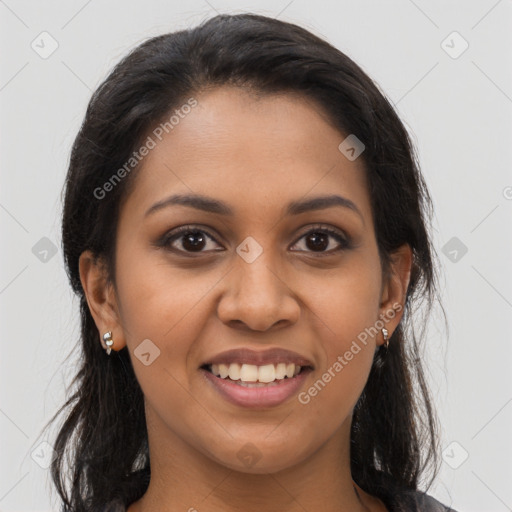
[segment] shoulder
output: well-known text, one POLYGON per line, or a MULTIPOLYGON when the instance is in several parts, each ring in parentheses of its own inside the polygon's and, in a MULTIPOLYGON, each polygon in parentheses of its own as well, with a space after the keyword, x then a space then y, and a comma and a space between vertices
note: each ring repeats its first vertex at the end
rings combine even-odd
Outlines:
POLYGON ((392 498, 384 500, 389 512, 458 512, 449 506, 445 505, 424 492, 412 490, 405 490, 394 494, 392 498))

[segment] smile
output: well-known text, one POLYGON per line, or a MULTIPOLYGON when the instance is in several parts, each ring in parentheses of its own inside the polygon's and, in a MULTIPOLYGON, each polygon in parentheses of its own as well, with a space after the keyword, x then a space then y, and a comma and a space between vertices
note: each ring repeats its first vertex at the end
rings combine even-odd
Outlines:
POLYGON ((261 366, 246 364, 230 363, 232 364, 220 364, 204 365, 200 369, 207 381, 221 397, 235 405, 250 408, 264 408, 276 406, 285 402, 299 391, 308 375, 314 370, 308 366, 300 366, 290 363, 269 364, 261 366))
POLYGON ((291 378, 300 373, 302 367, 293 363, 283 363, 260 365, 233 363, 227 364, 214 364, 210 365, 209 370, 215 375, 223 379, 229 379, 235 381, 241 381, 245 383, 250 382, 269 383, 286 378, 291 378))

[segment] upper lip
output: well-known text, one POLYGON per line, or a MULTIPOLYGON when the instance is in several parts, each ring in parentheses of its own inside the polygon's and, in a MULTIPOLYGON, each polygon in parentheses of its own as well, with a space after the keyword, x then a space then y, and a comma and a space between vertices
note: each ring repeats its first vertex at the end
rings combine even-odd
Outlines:
POLYGON ((210 358, 201 365, 203 366, 213 364, 229 364, 233 363, 248 364, 259 366, 270 364, 287 363, 285 364, 293 363, 299 366, 309 366, 313 368, 312 362, 303 356, 295 352, 281 348, 274 348, 257 351, 247 348, 240 348, 238 349, 232 349, 218 354, 210 358))

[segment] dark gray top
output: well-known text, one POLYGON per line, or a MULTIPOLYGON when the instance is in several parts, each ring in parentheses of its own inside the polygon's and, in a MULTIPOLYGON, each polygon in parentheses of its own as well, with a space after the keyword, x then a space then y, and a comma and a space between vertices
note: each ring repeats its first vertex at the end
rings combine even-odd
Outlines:
POLYGON ((423 492, 409 490, 397 494, 390 498, 381 498, 389 512, 457 512, 456 510, 441 503, 431 496, 423 492))

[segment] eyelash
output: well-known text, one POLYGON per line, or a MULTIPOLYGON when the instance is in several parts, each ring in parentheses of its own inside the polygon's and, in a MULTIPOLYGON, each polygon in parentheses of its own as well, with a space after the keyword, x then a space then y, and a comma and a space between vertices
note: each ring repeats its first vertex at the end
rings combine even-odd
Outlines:
MULTIPOLYGON (((172 242, 179 239, 188 233, 197 233, 204 234, 218 244, 217 240, 206 230, 194 225, 185 225, 167 233, 157 242, 157 246, 167 248, 171 251, 183 254, 190 255, 206 253, 211 251, 199 251, 194 253, 193 251, 186 251, 179 249, 175 249, 170 246, 172 242)), ((322 252, 308 251, 297 251, 300 252, 309 252, 314 254, 319 257, 325 256, 329 256, 344 250, 350 249, 352 246, 350 239, 336 230, 328 227, 319 226, 314 227, 301 235, 293 245, 295 245, 303 238, 311 234, 316 233, 328 234, 337 240, 341 246, 336 249, 322 252)), ((213 252, 221 252, 220 250, 213 252)))

